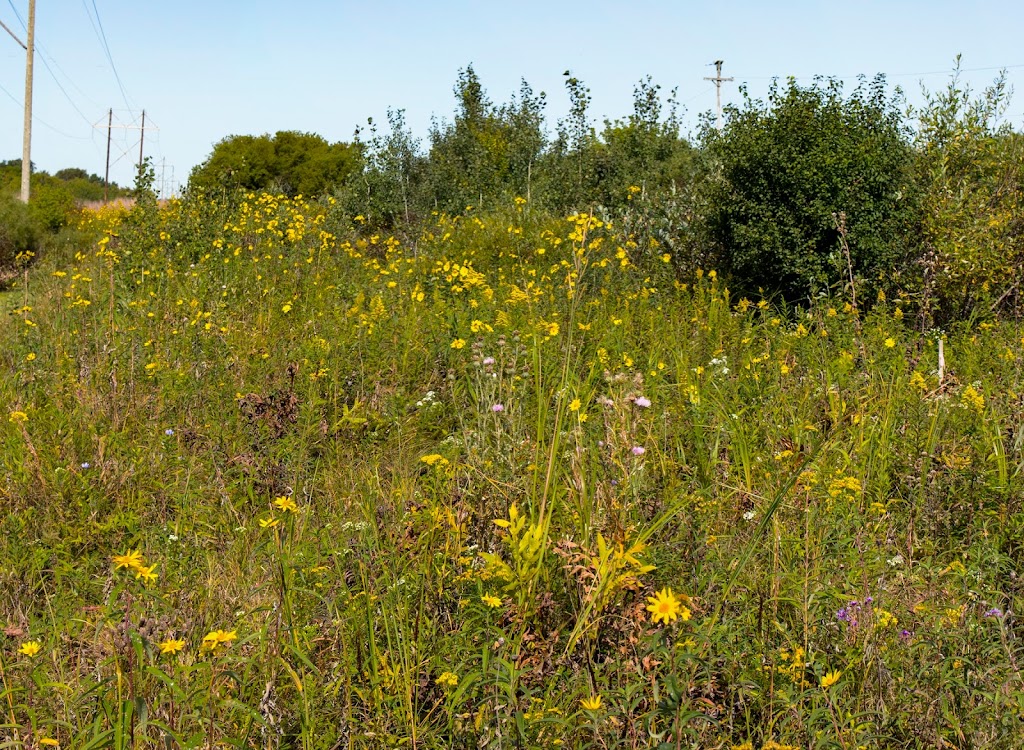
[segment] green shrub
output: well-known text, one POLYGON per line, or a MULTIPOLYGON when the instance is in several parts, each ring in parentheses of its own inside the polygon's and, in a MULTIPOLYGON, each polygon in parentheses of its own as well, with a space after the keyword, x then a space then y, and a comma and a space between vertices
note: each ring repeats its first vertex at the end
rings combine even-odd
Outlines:
POLYGON ((4 288, 17 273, 19 266, 25 265, 37 251, 41 233, 38 223, 34 220, 28 207, 13 197, 0 194, 0 289, 4 288))
POLYGON ((897 101, 886 97, 883 77, 877 77, 869 86, 860 85, 844 100, 840 83, 832 80, 802 88, 793 79, 785 86, 773 85, 767 102, 744 97, 743 106, 728 109, 726 127, 720 132, 706 122, 701 138, 709 156, 704 176, 704 233, 740 286, 770 290, 792 301, 848 281, 852 274, 872 282, 904 263, 920 211, 913 180, 914 155, 897 101))

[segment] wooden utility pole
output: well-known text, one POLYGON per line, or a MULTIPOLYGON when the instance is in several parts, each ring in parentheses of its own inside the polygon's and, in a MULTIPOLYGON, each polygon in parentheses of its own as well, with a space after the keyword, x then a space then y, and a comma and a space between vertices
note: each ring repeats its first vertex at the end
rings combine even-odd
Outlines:
POLYGON ((24 109, 23 150, 22 160, 21 197, 22 202, 28 203, 30 196, 31 157, 31 137, 33 81, 34 41, 35 9, 35 0, 29 0, 26 53, 26 81, 24 109))
POLYGON ((718 60, 713 63, 716 67, 716 77, 705 77, 704 80, 709 80, 714 82, 716 86, 717 114, 716 125, 718 129, 722 129, 722 115, 721 92, 721 86, 722 82, 733 81, 733 77, 723 78, 721 74, 724 61, 718 60))
POLYGON ((142 110, 141 119, 140 145, 139 154, 139 161, 138 166, 141 171, 143 164, 143 151, 145 127, 145 110, 142 110))
POLYGON ((110 157, 112 124, 112 108, 108 110, 108 125, 105 174, 104 181, 104 204, 108 203, 108 191, 109 179, 110 157))

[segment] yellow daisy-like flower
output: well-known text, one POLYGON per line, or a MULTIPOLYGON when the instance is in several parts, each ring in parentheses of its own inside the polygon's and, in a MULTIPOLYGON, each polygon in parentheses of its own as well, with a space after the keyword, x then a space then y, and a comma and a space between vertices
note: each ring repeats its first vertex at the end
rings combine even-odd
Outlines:
POLYGON ((570 411, 574 412, 578 411, 581 407, 581 402, 579 398, 574 398, 570 403, 568 407, 570 411))
POLYGON ((486 594, 481 597, 482 602, 487 606, 491 608, 496 608, 502 606, 502 600, 498 597, 490 594, 486 594))
POLYGON ((646 608, 651 614, 654 623, 662 622, 667 624, 680 617, 683 621, 690 620, 691 613, 689 609, 683 605, 683 601, 672 592, 671 588, 665 587, 654 596, 647 599, 649 603, 646 608))
POLYGON ((155 572, 157 564, 155 564, 148 566, 140 566, 134 569, 136 572, 136 579, 141 579, 147 584, 155 582, 158 576, 155 572))
POLYGON ((273 501, 273 505, 280 510, 284 512, 297 513, 298 511, 298 507, 294 500, 290 497, 284 496, 279 496, 273 501))
POLYGON ((841 676, 842 672, 838 670, 833 670, 821 677, 820 682, 821 687, 826 690, 837 683, 841 676))
POLYGON ((450 348, 455 349, 461 349, 465 347, 466 341, 460 338, 451 341, 450 348))
POLYGON ((41 644, 37 641, 27 641, 18 649, 18 653, 31 657, 35 657, 40 652, 42 648, 41 644))
POLYGON ((203 638, 202 645, 202 649, 208 651, 213 651, 224 645, 228 645, 237 638, 237 630, 227 631, 218 629, 210 632, 203 638))
POLYGON ((580 701, 580 706, 584 709, 590 711, 595 711, 599 710, 602 704, 602 699, 600 695, 592 695, 591 697, 582 699, 580 701))
POLYGON ((123 554, 112 556, 112 560, 115 564, 115 570, 123 567, 138 571, 144 564, 144 560, 140 551, 130 549, 123 554))
POLYGON ((273 518, 267 518, 265 519, 259 519, 258 523, 261 528, 272 528, 278 526, 280 522, 279 519, 273 518))
POLYGON ((25 412, 19 411, 12 411, 9 416, 9 420, 10 422, 18 424, 26 422, 28 420, 28 416, 25 412))
POLYGON ((160 653, 170 655, 183 651, 185 647, 186 643, 184 640, 178 639, 168 639, 159 644, 160 653))

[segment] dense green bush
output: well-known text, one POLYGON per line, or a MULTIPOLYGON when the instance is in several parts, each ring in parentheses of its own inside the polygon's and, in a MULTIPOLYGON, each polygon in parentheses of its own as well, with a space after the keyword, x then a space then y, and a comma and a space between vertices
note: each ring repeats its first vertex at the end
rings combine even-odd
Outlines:
POLYGON ((193 169, 189 181, 190 188, 208 191, 245 189, 250 190, 277 190, 289 195, 319 195, 344 183, 348 176, 360 167, 359 148, 345 143, 330 143, 319 135, 289 131, 281 131, 272 136, 268 134, 259 136, 241 135, 230 136, 217 143, 208 159, 193 169))
POLYGON ((0 193, 0 289, 4 288, 17 273, 17 269, 28 262, 37 250, 41 234, 38 222, 34 220, 28 207, 12 196, 0 193))
POLYGON ((919 202, 913 178, 914 154, 897 100, 887 98, 884 79, 878 76, 870 85, 861 84, 845 99, 839 82, 829 80, 802 87, 791 79, 785 86, 773 84, 767 102, 745 96, 742 106, 727 109, 725 129, 718 131, 707 122, 701 134, 709 165, 704 174, 702 229, 719 254, 723 266, 741 286, 770 290, 792 301, 858 277, 871 284, 906 262, 919 224, 919 202))

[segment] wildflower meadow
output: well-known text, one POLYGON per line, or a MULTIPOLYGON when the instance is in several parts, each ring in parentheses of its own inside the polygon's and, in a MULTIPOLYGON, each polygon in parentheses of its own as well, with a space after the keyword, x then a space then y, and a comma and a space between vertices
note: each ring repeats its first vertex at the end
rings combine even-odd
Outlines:
POLYGON ((6 748, 760 748, 1019 747, 1024 739, 1024 652, 1020 639, 1024 414, 1024 332, 1014 319, 975 321, 944 330, 915 328, 907 298, 826 294, 803 306, 734 294, 715 268, 684 268, 654 236, 598 211, 555 215, 520 197, 458 214, 436 211, 417 233, 388 234, 335 201, 253 192, 231 201, 204 196, 82 213, 72 240, 53 248, 0 296, 0 629, 0 735, 6 748))

